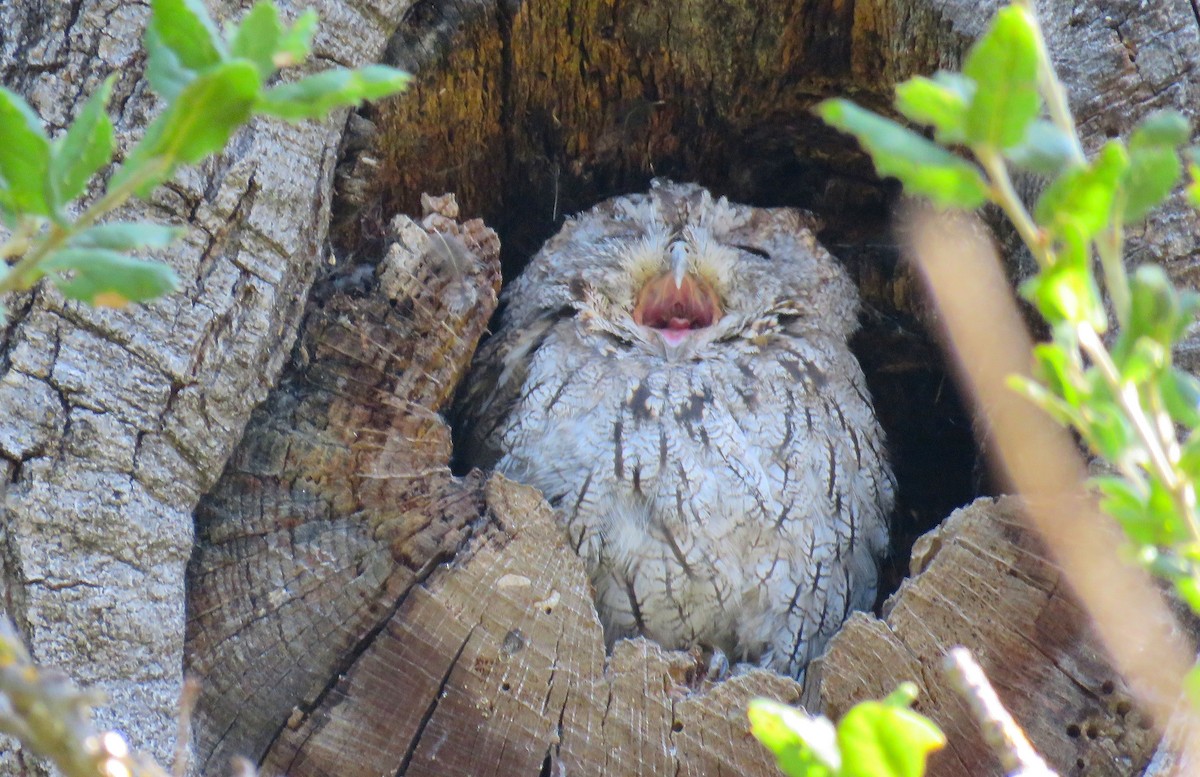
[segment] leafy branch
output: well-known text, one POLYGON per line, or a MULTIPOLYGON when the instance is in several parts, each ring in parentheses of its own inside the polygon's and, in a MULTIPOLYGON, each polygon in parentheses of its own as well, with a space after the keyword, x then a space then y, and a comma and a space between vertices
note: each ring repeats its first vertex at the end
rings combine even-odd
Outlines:
POLYGON ((326 70, 283 85, 267 86, 281 68, 302 64, 310 55, 318 15, 307 10, 290 26, 284 24, 274 3, 262 0, 222 35, 199 0, 153 0, 144 39, 147 55, 146 79, 166 104, 113 174, 102 195, 84 209, 79 202, 93 177, 111 162, 115 149, 114 128, 106 110, 116 77, 110 76, 82 107, 67 131, 51 141, 39 117, 19 95, 0 86, 0 222, 11 234, 0 246, 0 293, 25 290, 47 275, 64 296, 96 305, 118 306, 155 298, 175 289, 179 282, 173 270, 164 263, 138 260, 129 253, 166 248, 183 230, 148 222, 97 223, 132 198, 145 198, 183 165, 194 164, 223 149, 235 131, 255 116, 273 116, 292 122, 321 117, 337 108, 396 94, 406 86, 409 75, 386 66, 326 70))
MULTIPOLYGON (((934 140, 841 99, 820 103, 817 113, 831 125, 855 135, 873 158, 878 173, 897 177, 909 192, 927 197, 942 208, 974 209, 986 201, 1001 207, 1038 263, 1038 272, 1019 289, 1049 323, 1053 337, 1033 349, 1039 381, 1012 378, 1009 383, 1059 422, 1075 430, 1094 453, 1111 463, 1119 475, 1092 479, 1103 509, 1123 526, 1140 562, 1174 583, 1179 594, 1200 613, 1200 518, 1197 514, 1195 482, 1200 473, 1200 381, 1174 364, 1172 354, 1200 310, 1200 294, 1175 288, 1161 266, 1144 264, 1130 273, 1122 262, 1126 226, 1142 221, 1172 193, 1184 173, 1179 151, 1190 135, 1188 123, 1177 111, 1160 111, 1141 120, 1127 141, 1113 139, 1086 158, 1060 82, 1047 55, 1042 34, 1027 1, 1003 7, 964 60, 963 72, 913 79, 897 86, 895 107, 905 118, 933 129, 934 140), (1047 176, 1051 181, 1029 211, 1012 186, 1010 168, 1047 176), (1117 327, 1106 343, 1111 323, 1095 268, 1098 263, 1117 327), (946 147, 968 150, 973 163, 946 147)), ((1200 184, 1188 189, 1194 201, 1200 201, 1200 184)))
MULTIPOLYGON (((932 138, 841 98, 819 103, 816 113, 829 124, 855 136, 872 159, 879 176, 898 178, 908 193, 930 200, 938 209, 972 210, 991 202, 1003 211, 1037 262, 1037 271, 1019 290, 1049 324, 1051 339, 1032 348, 1037 380, 1010 375, 1007 383, 1061 424, 1075 431, 1094 454, 1109 462, 1118 474, 1091 479, 1102 509, 1122 526, 1135 560, 1172 583, 1179 596, 1200 614, 1200 529, 1195 485, 1200 473, 1200 381, 1174 364, 1172 353, 1197 318, 1200 294, 1175 288, 1161 266, 1144 265, 1128 271, 1124 262, 1125 228, 1143 220, 1174 192, 1184 174, 1180 151, 1191 135, 1187 120, 1176 111, 1160 111, 1141 120, 1127 140, 1110 140, 1091 156, 1086 155, 1068 104, 1066 90, 1055 72, 1029 0, 1018 0, 1000 9, 964 59, 962 71, 908 79, 896 87, 894 107, 903 118, 930 129, 932 138), (1049 182, 1030 209, 1015 190, 1012 170, 1046 177, 1049 182)), ((819 753, 830 732, 811 720, 790 730, 813 753, 819 753)), ((1200 208, 1200 151, 1189 148, 1187 198, 1200 208)), ((922 753, 920 739, 904 739, 904 725, 893 722, 898 744, 922 753)), ((787 773, 815 775, 839 774, 826 758, 825 765, 787 773)), ((1200 687, 1195 668, 1185 685, 1200 687)))

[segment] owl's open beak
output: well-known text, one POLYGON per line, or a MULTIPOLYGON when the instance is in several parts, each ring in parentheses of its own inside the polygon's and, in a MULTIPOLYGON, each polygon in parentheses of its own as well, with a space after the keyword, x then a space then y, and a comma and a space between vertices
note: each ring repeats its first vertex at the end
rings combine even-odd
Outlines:
POLYGON ((679 274, 671 270, 645 284, 638 294, 632 314, 638 324, 657 330, 670 342, 678 342, 688 331, 709 327, 720 317, 721 309, 718 296, 706 281, 689 273, 679 274))

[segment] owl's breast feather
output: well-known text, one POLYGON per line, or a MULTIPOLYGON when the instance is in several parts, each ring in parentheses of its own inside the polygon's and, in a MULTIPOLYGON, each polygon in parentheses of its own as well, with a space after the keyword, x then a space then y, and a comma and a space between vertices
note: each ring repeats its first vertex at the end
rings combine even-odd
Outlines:
POLYGON ((845 346, 821 338, 780 340, 763 349, 748 342, 718 344, 704 358, 672 359, 602 341, 574 322, 563 321, 532 356, 521 397, 506 426, 498 469, 542 490, 557 512, 571 546, 583 556, 595 587, 598 610, 610 639, 642 633, 669 647, 718 646, 734 657, 763 660, 794 674, 852 609, 870 605, 875 589, 874 558, 886 541, 884 515, 890 504, 890 476, 882 459, 882 438, 864 393, 854 390, 862 376, 845 346))

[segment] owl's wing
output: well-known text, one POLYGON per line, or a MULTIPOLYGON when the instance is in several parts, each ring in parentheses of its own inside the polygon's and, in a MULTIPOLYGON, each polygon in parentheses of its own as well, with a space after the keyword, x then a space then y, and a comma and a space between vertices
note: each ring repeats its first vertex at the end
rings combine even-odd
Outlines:
POLYGON ((531 359, 555 327, 574 313, 569 309, 559 311, 548 311, 524 327, 504 326, 481 347, 477 353, 468 379, 456 399, 454 413, 455 450, 461 461, 473 467, 488 468, 494 466, 501 453, 499 436, 509 416, 521 397, 531 359))

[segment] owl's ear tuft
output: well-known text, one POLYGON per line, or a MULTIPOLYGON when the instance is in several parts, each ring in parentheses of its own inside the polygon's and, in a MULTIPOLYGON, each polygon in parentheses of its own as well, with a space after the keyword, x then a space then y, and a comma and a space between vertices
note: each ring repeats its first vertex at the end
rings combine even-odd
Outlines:
POLYGON ((725 239, 732 243, 744 240, 752 245, 759 244, 773 236, 786 236, 790 239, 799 239, 802 243, 811 247, 816 245, 816 235, 825 225, 822 219, 809 211, 790 207, 768 208, 747 208, 740 206, 747 218, 726 234, 725 239))
POLYGON ((767 220, 781 230, 794 232, 809 231, 815 235, 826 226, 824 220, 810 211, 798 208, 764 208, 760 212, 764 213, 767 220))
POLYGON ((810 211, 797 208, 792 209, 795 214, 801 228, 807 229, 815 234, 825 228, 826 224, 822 218, 810 211))

